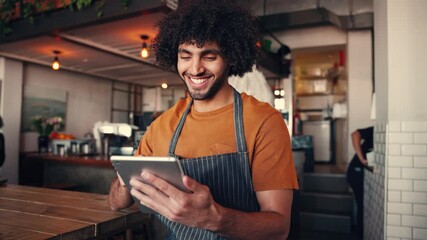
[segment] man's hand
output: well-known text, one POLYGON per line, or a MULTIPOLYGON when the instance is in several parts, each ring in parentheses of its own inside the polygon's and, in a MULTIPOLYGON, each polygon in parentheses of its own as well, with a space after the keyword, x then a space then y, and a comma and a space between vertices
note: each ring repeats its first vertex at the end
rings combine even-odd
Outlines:
POLYGON ((166 181, 148 172, 144 171, 141 175, 144 183, 134 178, 131 179, 130 184, 132 187, 131 194, 139 200, 144 205, 156 211, 170 220, 176 222, 192 227, 202 228, 214 231, 219 221, 219 212, 220 206, 214 201, 212 196, 208 187, 199 183, 188 176, 183 176, 183 183, 192 193, 187 193, 178 189, 166 181))

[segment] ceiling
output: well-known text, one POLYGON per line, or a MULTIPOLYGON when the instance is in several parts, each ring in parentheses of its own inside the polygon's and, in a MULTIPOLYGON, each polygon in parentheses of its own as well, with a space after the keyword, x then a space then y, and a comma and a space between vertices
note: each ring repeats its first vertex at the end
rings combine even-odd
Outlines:
MULTIPOLYGON (((170 5, 172 1, 147 0, 134 2, 129 6, 127 14, 123 14, 123 10, 117 10, 114 5, 108 5, 114 1, 106 1, 105 14, 102 18, 94 18, 92 13, 73 13, 66 9, 62 9, 54 12, 47 17, 38 17, 33 25, 21 20, 14 22, 12 36, 0 36, 0 55, 23 61, 47 66, 51 66, 54 56, 53 50, 60 50, 59 59, 62 71, 67 70, 104 78, 149 86, 159 86, 162 82, 171 85, 181 85, 182 81, 176 73, 159 68, 154 63, 154 54, 150 54, 149 58, 143 60, 139 55, 142 43, 140 36, 144 34, 149 36, 148 44, 156 34, 155 23, 171 11, 176 5, 170 5)), ((277 76, 265 68, 261 68, 267 78, 277 76)))

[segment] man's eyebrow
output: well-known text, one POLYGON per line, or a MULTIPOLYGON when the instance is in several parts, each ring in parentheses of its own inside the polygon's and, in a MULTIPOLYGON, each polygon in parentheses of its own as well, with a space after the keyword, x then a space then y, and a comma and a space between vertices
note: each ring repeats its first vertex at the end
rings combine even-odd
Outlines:
MULTIPOLYGON (((221 55, 221 51, 217 49, 207 49, 203 50, 200 54, 203 56, 209 54, 216 54, 221 55)), ((178 50, 178 54, 179 53, 194 54, 193 53, 185 49, 181 48, 179 48, 178 50)))

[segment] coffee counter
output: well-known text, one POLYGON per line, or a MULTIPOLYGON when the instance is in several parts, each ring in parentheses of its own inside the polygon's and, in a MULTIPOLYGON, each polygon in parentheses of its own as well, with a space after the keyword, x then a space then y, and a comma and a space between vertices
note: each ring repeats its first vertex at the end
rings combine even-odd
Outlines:
POLYGON ((108 157, 104 156, 59 156, 48 153, 22 153, 20 157, 19 172, 19 184, 31 186, 63 189, 106 194, 108 193, 111 182, 116 176, 115 172, 108 157))

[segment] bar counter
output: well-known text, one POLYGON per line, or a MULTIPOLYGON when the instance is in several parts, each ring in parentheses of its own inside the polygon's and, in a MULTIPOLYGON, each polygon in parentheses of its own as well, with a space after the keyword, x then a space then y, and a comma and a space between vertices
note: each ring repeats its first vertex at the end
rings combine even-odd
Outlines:
POLYGON ((148 214, 144 214, 140 212, 136 208, 123 210, 118 212, 110 210, 106 195, 59 190, 9 184, 4 186, 0 186, 0 239, 30 239, 34 240, 41 239, 107 239, 119 237, 121 239, 129 236, 133 229, 149 229, 150 219, 148 214))
POLYGON ((55 188, 104 194, 108 193, 111 182, 116 176, 115 171, 108 157, 99 155, 95 156, 60 156, 49 153, 32 153, 21 153, 20 157, 19 172, 19 184, 24 185, 40 187, 55 188))

